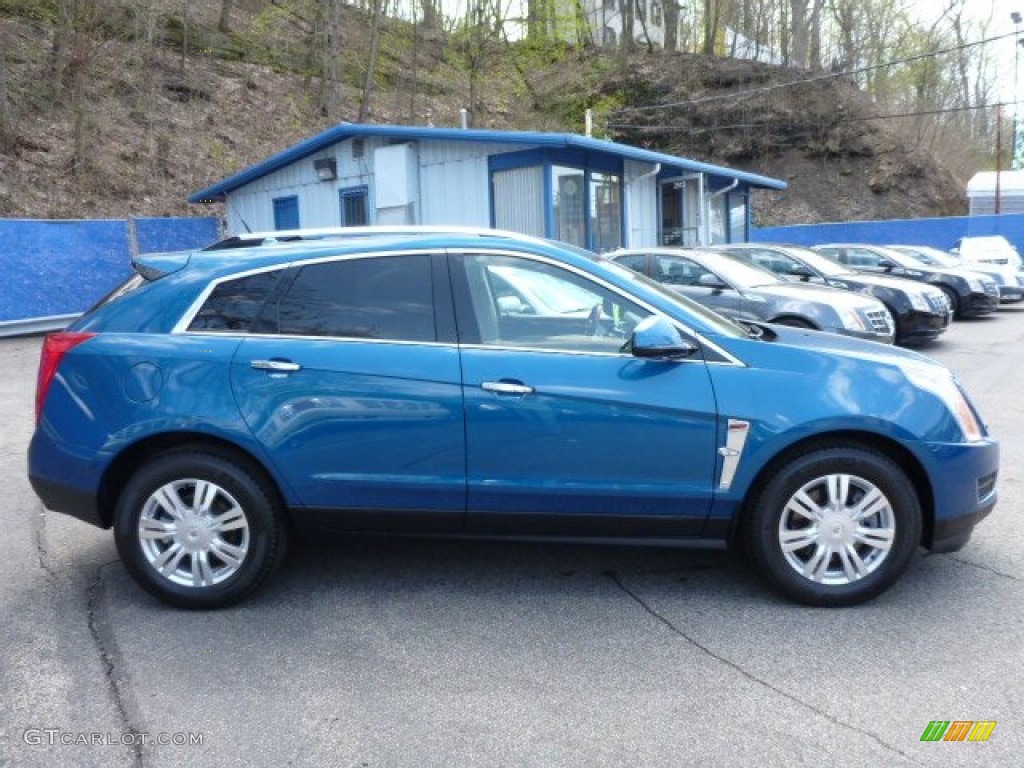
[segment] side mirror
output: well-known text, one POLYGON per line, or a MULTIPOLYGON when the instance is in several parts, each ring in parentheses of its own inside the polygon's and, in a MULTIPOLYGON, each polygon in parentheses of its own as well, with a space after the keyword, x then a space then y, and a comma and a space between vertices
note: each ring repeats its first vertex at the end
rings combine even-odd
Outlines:
POLYGON ((689 357, 700 349, 697 345, 683 338, 676 326, 664 316, 653 315, 638 323, 631 336, 628 347, 632 355, 639 358, 671 360, 689 357))
POLYGON ((703 273, 698 279, 698 286, 721 290, 730 287, 719 277, 712 273, 703 273))
POLYGON ((806 282, 816 275, 807 267, 803 265, 793 265, 788 273, 793 276, 798 277, 803 281, 806 282))
POLYGON ((897 266, 894 262, 887 258, 882 257, 878 262, 878 266, 888 271, 894 270, 897 266))
POLYGON ((505 315, 524 314, 530 312, 530 307, 523 302, 518 296, 510 295, 505 296, 501 296, 497 298, 497 306, 500 314, 505 315))

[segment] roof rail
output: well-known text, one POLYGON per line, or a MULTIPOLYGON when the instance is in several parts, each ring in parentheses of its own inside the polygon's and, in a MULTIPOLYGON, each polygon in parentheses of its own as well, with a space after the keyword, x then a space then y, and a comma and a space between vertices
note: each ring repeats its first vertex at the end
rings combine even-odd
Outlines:
POLYGON ((363 237, 395 235, 410 235, 451 234, 486 237, 502 237, 522 241, 543 242, 538 238, 514 232, 495 229, 478 227, 434 225, 395 225, 389 226, 340 227, 281 230, 246 233, 229 237, 216 242, 202 249, 208 251, 313 241, 342 240, 363 237))

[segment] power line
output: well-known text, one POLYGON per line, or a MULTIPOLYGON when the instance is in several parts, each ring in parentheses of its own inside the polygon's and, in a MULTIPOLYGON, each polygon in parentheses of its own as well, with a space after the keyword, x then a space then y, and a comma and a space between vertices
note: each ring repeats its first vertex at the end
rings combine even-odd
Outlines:
MULTIPOLYGON (((740 123, 699 127, 672 125, 635 124, 625 123, 607 123, 609 129, 638 132, 653 131, 668 133, 682 133, 686 132, 695 134, 734 129, 756 129, 768 127, 772 123, 766 121, 758 123, 740 123)), ((996 104, 986 104, 880 115, 839 118, 828 122, 828 127, 843 123, 925 116, 1008 107, 1013 106, 1015 102, 1001 102, 996 104)))
POLYGON ((655 110, 695 105, 727 99, 737 99, 787 88, 834 79, 854 76, 875 70, 935 57, 1017 36, 1017 31, 951 47, 878 64, 841 72, 824 74, 801 80, 770 85, 738 92, 721 94, 683 101, 664 104, 621 108, 610 113, 611 116, 655 110))

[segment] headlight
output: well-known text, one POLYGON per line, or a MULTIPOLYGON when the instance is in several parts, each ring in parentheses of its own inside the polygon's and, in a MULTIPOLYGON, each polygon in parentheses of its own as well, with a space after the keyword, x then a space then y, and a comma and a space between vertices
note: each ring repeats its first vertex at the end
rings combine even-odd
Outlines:
POLYGON ((942 366, 905 362, 900 365, 904 374, 912 384, 936 395, 943 401, 957 422, 967 442, 976 442, 984 439, 984 433, 970 405, 951 372, 942 366))
POLYGON ((850 308, 841 308, 837 309, 842 326, 847 329, 866 332, 872 329, 870 324, 857 310, 850 308))
POLYGON ((922 311, 930 311, 931 307, 925 294, 917 292, 907 291, 908 296, 912 307, 917 310, 922 311))
POLYGON ((965 279, 969 287, 972 292, 984 292, 984 286, 981 280, 973 277, 970 277, 965 279))

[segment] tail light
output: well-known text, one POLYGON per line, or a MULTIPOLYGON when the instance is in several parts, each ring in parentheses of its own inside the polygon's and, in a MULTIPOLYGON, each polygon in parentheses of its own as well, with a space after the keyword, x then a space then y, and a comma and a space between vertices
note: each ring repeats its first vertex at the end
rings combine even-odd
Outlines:
POLYGON ((47 395, 60 363, 65 355, 76 346, 95 336, 95 333, 71 332, 58 332, 46 335, 42 348, 37 380, 35 407, 35 418, 38 425, 47 395))

